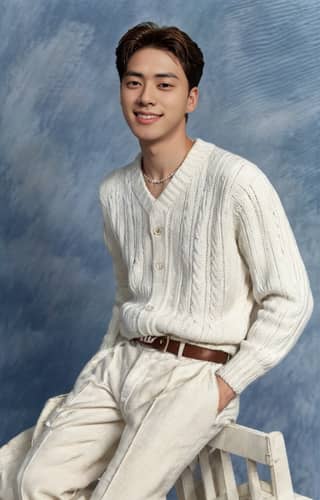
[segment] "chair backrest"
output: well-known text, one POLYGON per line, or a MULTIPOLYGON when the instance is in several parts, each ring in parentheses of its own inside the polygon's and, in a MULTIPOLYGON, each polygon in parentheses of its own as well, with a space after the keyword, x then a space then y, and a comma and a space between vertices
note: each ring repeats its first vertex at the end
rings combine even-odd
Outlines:
POLYGON ((273 500, 312 500, 294 493, 291 478, 283 434, 279 432, 266 433, 236 424, 227 424, 219 434, 204 447, 196 458, 184 471, 175 484, 178 500, 273 500), (241 485, 237 485, 230 454, 238 455, 246 461, 248 482, 241 485), (270 469, 270 482, 260 480, 257 468, 258 463, 267 465, 270 469), (199 465, 201 477, 197 479, 194 472, 199 465))

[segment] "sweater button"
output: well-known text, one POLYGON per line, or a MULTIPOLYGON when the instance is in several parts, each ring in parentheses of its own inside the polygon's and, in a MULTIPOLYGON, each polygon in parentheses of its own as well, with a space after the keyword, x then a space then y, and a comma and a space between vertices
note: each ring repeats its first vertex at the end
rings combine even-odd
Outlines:
POLYGON ((155 264, 155 268, 158 270, 162 270, 164 268, 164 264, 162 262, 158 262, 155 264))
POLYGON ((161 232, 161 227, 156 227, 153 229, 153 233, 155 236, 159 236, 160 235, 162 231, 161 232))
POLYGON ((150 311, 152 311, 154 308, 154 306, 150 304, 148 304, 145 306, 145 310, 150 311))

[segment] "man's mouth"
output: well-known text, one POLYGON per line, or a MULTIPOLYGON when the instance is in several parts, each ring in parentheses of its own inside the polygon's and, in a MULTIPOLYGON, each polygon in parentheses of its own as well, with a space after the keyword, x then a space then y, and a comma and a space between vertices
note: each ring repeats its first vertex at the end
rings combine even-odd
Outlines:
POLYGON ((143 118, 150 118, 159 117, 163 115, 152 113, 148 113, 135 111, 134 114, 137 116, 141 116, 143 118))
POLYGON ((135 110, 134 114, 136 117, 137 122, 141 124, 148 124, 153 123, 160 119, 161 115, 153 113, 148 113, 136 111, 135 110))

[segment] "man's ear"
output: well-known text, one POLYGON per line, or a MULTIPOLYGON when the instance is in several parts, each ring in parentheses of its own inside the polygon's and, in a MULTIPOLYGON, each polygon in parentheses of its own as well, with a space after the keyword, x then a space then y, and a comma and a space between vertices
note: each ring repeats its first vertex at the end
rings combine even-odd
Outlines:
POLYGON ((190 113, 194 111, 196 108, 198 103, 199 95, 199 88, 197 87, 193 87, 189 92, 186 109, 186 113, 190 113))

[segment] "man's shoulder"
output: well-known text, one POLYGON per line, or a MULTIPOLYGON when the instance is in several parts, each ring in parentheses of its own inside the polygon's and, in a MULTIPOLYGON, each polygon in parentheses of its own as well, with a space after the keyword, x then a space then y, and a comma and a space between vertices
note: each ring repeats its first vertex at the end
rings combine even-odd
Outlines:
POLYGON ((121 189, 127 181, 128 176, 132 170, 135 166, 137 158, 137 155, 134 159, 124 165, 114 168, 107 173, 102 180, 99 187, 99 193, 101 201, 105 200, 117 190, 121 189))
POLYGON ((270 182, 265 173, 257 164, 241 155, 226 149, 218 145, 214 145, 214 148, 210 157, 208 168, 208 174, 215 177, 218 174, 222 181, 226 182, 227 181, 231 182, 234 188, 246 187, 257 182, 270 182))

